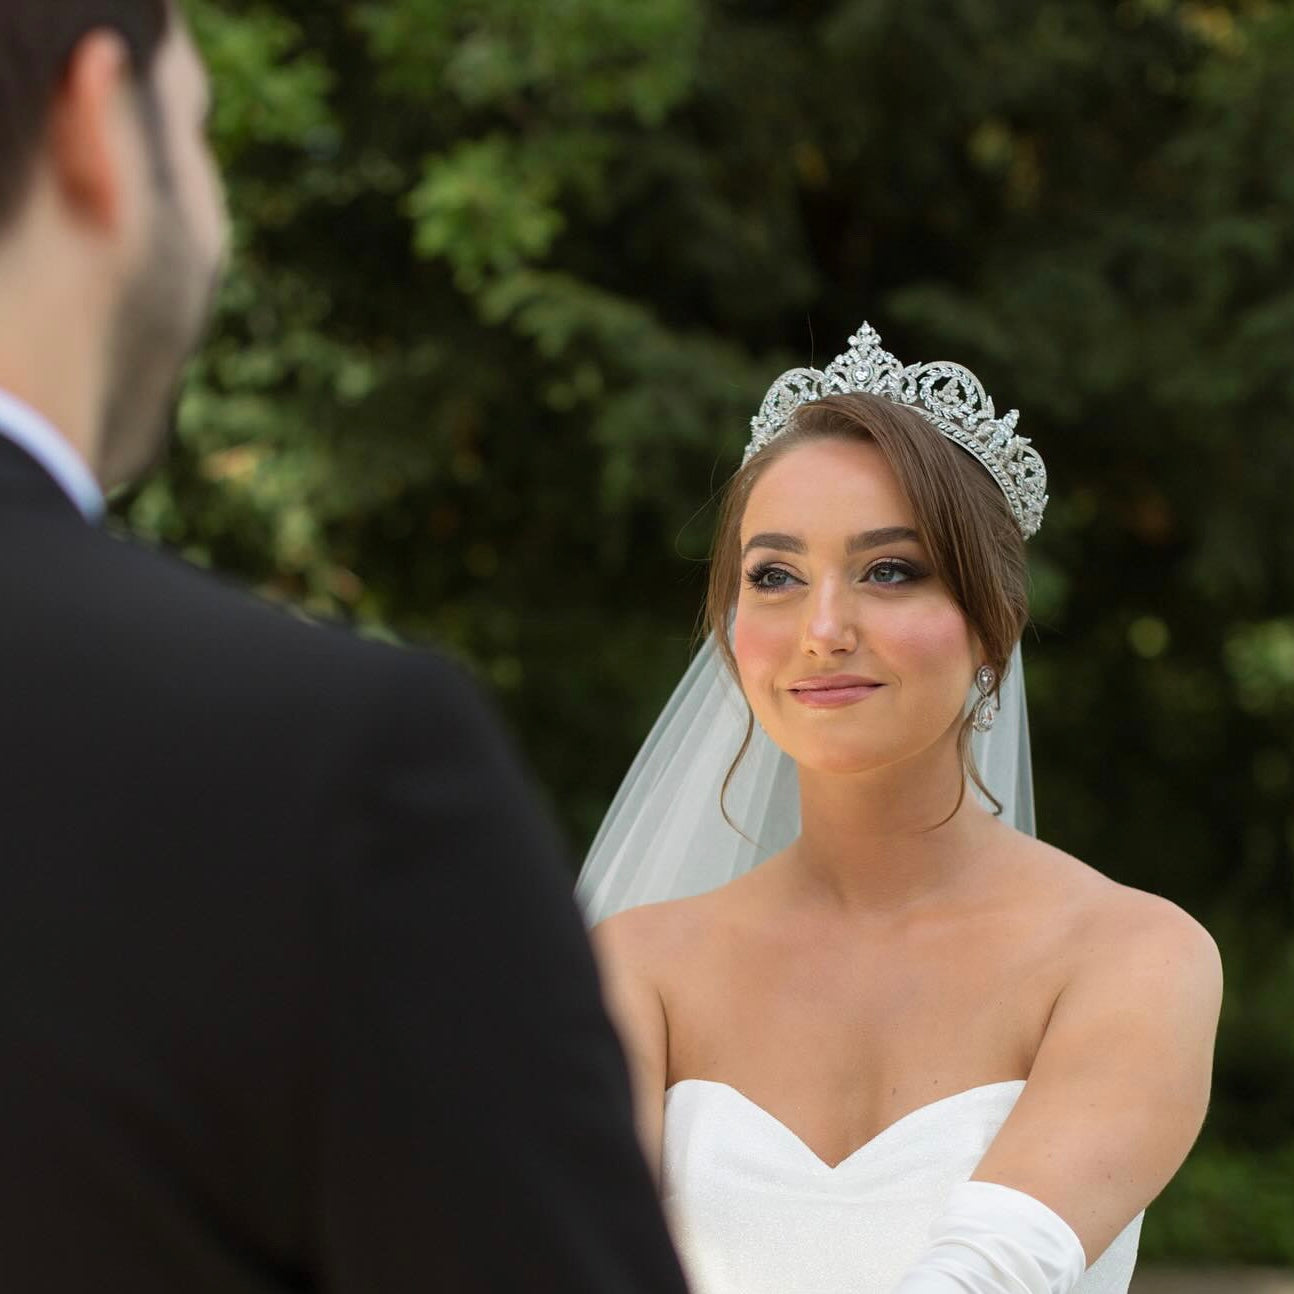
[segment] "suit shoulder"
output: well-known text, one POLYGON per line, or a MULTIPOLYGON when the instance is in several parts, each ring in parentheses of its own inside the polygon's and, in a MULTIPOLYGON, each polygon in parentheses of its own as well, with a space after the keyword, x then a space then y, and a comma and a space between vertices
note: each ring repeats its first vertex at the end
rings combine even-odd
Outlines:
POLYGON ((402 647, 367 639, 341 625, 316 620, 265 599, 229 580, 132 540, 89 530, 55 554, 56 573, 41 586, 29 580, 22 591, 29 640, 14 649, 36 659, 43 641, 50 656, 67 663, 70 643, 78 637, 95 642, 96 667, 78 686, 97 688, 95 706, 130 710, 134 724, 164 696, 167 724, 188 724, 195 735, 221 732, 240 726, 296 748, 329 732, 361 740, 363 748, 421 750, 449 730, 499 742, 490 707, 465 668, 435 649, 402 647))
POLYGON ((407 648, 369 639, 340 624, 311 617, 288 604, 275 603, 229 577, 197 568, 179 557, 128 538, 105 537, 97 552, 107 577, 99 586, 110 603, 111 620, 144 638, 155 638, 205 657, 204 643, 235 654, 235 659, 304 668, 339 665, 353 676, 368 668, 394 681, 426 682, 430 679, 457 686, 466 680, 466 672, 439 651, 407 648), (136 617, 126 613, 127 608, 144 613, 136 617))

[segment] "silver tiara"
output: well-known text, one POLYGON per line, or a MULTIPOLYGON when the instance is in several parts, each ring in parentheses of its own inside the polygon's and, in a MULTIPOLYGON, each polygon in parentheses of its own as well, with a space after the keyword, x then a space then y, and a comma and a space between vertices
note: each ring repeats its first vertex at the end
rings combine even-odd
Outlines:
POLYGON ((946 361, 905 366, 882 347, 878 332, 866 322, 849 340, 849 347, 822 371, 809 368, 790 369, 773 383, 751 423, 752 435, 742 463, 746 462, 784 430, 793 412, 802 405, 835 394, 858 393, 880 396, 914 409, 947 437, 976 458, 1000 486, 1026 540, 1038 531, 1047 502, 1045 465, 1028 439, 1016 434, 1018 411, 1012 410, 999 419, 979 380, 966 368, 946 361))

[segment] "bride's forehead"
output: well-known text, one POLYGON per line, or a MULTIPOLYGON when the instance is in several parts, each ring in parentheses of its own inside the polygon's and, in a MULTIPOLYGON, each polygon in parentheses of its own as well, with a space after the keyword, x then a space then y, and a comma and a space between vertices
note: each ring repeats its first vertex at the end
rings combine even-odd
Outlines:
POLYGON ((912 509, 891 467, 877 446, 863 441, 814 441, 794 448, 769 465, 752 487, 742 519, 742 535, 764 529, 827 532, 837 529, 853 531, 876 526, 912 525, 912 509))

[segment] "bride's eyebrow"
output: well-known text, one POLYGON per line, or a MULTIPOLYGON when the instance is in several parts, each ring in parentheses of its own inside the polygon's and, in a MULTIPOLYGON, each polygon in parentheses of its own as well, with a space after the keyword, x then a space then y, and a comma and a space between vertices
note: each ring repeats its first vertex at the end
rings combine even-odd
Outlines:
POLYGON ((799 554, 804 554, 807 550, 805 542, 796 536, 778 532, 763 532, 753 535, 743 548, 743 556, 758 548, 771 549, 799 554))
MULTIPOLYGON (((846 542, 846 553, 852 554, 900 542, 919 542, 919 535, 914 529, 904 526, 892 526, 873 529, 851 536, 846 542)), ((760 532, 751 537, 743 547, 743 556, 758 548, 801 554, 807 551, 806 543, 799 537, 781 532, 760 532)))
POLYGON ((869 530, 853 536, 846 543, 846 553, 853 554, 875 548, 906 541, 919 542, 919 535, 913 528, 902 526, 893 526, 869 530))

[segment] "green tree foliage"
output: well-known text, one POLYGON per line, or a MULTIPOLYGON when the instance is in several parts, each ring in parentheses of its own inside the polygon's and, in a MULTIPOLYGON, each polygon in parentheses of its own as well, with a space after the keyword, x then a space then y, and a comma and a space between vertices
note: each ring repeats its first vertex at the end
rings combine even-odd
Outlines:
POLYGON ((378 0, 365 4, 192 0, 191 11, 217 86, 216 142, 229 174, 237 244, 216 330, 187 387, 179 441, 165 472, 116 506, 134 528, 281 596, 379 633, 439 641, 474 664, 500 697, 577 843, 585 840, 690 651, 716 484, 736 463, 748 419, 769 380, 789 364, 830 357, 865 315, 900 355, 968 362, 1003 406, 1017 405, 1051 468, 1053 503, 1032 551, 1035 627, 1026 643, 1042 825, 1047 836, 1120 880, 1169 895, 1203 918, 1221 939, 1231 981, 1214 1107, 1203 1147, 1148 1220, 1147 1252, 1293 1261, 1294 1203, 1286 1187, 1294 1149, 1294 867, 1294 8, 1285 0, 652 0, 378 0))

